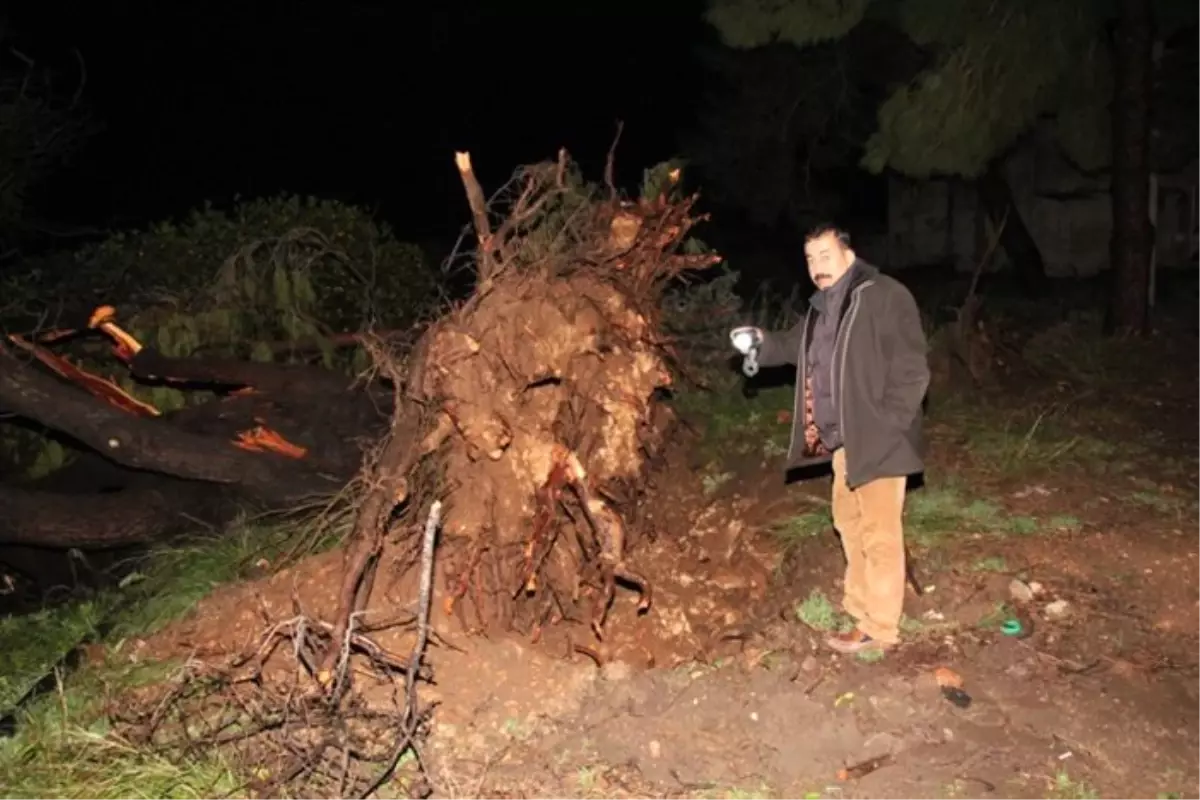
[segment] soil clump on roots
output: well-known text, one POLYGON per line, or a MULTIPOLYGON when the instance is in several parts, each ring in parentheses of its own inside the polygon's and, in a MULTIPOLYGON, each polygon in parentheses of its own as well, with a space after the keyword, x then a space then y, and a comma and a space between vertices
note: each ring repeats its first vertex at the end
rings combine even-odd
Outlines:
MULTIPOLYGON (((571 648, 602 662, 607 613, 619 588, 638 593, 640 611, 652 611, 653 588, 636 566, 637 545, 646 528, 638 503, 675 418, 658 398, 673 382, 674 351, 659 318, 662 292, 675 277, 719 263, 720 257, 689 244, 696 198, 678 192, 679 171, 664 172, 661 188, 629 201, 613 188, 611 151, 602 186, 584 184, 564 150, 553 161, 521 168, 489 203, 464 152, 455 156, 473 218, 475 287, 471 296, 428 326, 411 350, 378 337, 364 341, 394 396, 392 424, 383 443, 344 496, 355 521, 338 570, 340 584, 293 589, 291 609, 238 610, 257 618, 240 651, 219 665, 193 666, 165 703, 160 695, 129 729, 156 739, 169 705, 181 710, 203 674, 209 706, 221 694, 245 717, 238 725, 257 732, 256 762, 270 764, 256 793, 273 793, 303 778, 303 792, 364 794, 409 751, 423 767, 421 747, 431 709, 418 703, 417 682, 432 679, 432 669, 421 660, 427 643, 448 644, 439 634, 520 632, 537 640, 544 630, 564 622, 571 648), (384 563, 386 601, 371 596, 384 563), (399 598, 400 585, 418 598, 399 598)), ((188 748, 221 740, 220 728, 197 737, 192 713, 188 748)), ((430 788, 414 781, 413 792, 430 788)))

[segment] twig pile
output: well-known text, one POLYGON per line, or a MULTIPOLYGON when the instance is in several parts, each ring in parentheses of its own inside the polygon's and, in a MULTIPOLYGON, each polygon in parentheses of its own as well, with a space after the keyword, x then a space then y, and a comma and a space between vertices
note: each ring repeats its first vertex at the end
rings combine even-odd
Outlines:
POLYGON ((432 589, 434 547, 442 506, 435 502, 426 521, 421 550, 421 587, 416 612, 402 611, 374 621, 356 613, 341 638, 335 638, 335 626, 308 613, 296 592, 292 595, 293 617, 275 622, 263 611, 265 630, 255 647, 214 668, 195 661, 188 663, 174 682, 171 691, 150 706, 117 717, 121 731, 128 740, 188 759, 216 747, 240 749, 245 761, 262 765, 242 789, 257 797, 279 797, 287 787, 301 787, 304 796, 367 797, 394 776, 404 754, 414 753, 415 774, 404 776, 410 796, 428 796, 432 791, 421 750, 433 706, 421 707, 416 682, 433 678, 423 656, 431 636, 429 617, 432 589), (368 670, 393 684, 391 709, 367 703, 352 690, 351 672, 368 670), (371 639, 371 634, 397 627, 414 631, 416 641, 407 657, 388 651, 371 639), (279 680, 278 669, 268 676, 266 665, 279 650, 289 650, 296 667, 291 681, 279 680), (329 687, 320 681, 318 658, 328 650, 339 653, 329 687))

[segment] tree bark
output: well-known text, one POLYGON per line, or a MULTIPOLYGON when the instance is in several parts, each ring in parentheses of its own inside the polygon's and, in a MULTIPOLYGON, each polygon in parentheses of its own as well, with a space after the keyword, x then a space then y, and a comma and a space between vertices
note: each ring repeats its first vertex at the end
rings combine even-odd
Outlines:
POLYGON ((176 532, 182 527, 192 529, 197 526, 196 519, 206 516, 201 509, 220 502, 220 493, 210 484, 163 480, 150 486, 96 494, 66 494, 33 490, 28 491, 0 485, 0 544, 26 545, 54 549, 104 549, 159 540, 176 532))
POLYGON ((1025 223, 1013 197, 1010 185, 1003 171, 1003 162, 996 158, 978 182, 980 198, 989 217, 997 224, 1003 219, 1007 220, 1001 234, 1000 245, 1011 263, 1019 290, 1024 294, 1031 297, 1037 296, 1045 286, 1046 276, 1044 261, 1036 242, 1025 223))
POLYGON ((165 419, 137 417, 95 400, 77 387, 56 378, 19 359, 8 349, 0 346, 0 408, 59 431, 126 467, 188 479, 235 486, 249 496, 266 501, 287 503, 338 492, 342 484, 324 477, 306 463, 265 453, 253 453, 236 448, 226 437, 198 435, 178 428, 165 419))
POLYGON ((1113 226, 1110 247, 1112 265, 1111 292, 1106 329, 1119 334, 1142 334, 1148 329, 1148 298, 1152 233, 1149 218, 1149 162, 1148 157, 1153 35, 1152 4, 1143 0, 1120 0, 1118 20, 1114 31, 1115 87, 1112 111, 1113 130, 1112 203, 1113 226))
POLYGON ((132 374, 143 381, 169 378, 175 386, 226 386, 244 391, 155 417, 128 412, 51 373, 53 359, 29 360, 0 342, 0 409, 57 431, 87 449, 77 463, 35 484, 0 487, 0 543, 55 548, 101 549, 140 543, 168 534, 185 519, 225 521, 232 503, 249 500, 278 510, 321 501, 340 491, 362 465, 364 444, 375 441, 386 426, 392 403, 390 389, 385 397, 377 383, 356 387, 349 378, 319 367, 207 359, 169 359, 145 347, 128 364, 132 374))

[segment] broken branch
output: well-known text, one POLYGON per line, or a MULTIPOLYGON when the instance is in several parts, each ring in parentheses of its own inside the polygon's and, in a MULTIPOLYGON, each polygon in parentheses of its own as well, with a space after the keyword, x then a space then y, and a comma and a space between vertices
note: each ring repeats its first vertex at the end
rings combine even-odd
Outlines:
POLYGON ((604 172, 604 179, 610 193, 610 200, 616 200, 618 195, 615 185, 615 180, 614 176, 615 168, 615 153, 623 131, 624 124, 622 120, 618 120, 616 124, 616 132, 607 154, 604 172))
POLYGON ((467 197, 478 242, 478 283, 482 284, 493 277, 497 268, 492 249, 493 238, 489 221, 486 199, 477 178, 474 173, 469 152, 456 152, 455 160, 467 197))
POLYGON ((125 466, 188 479, 235 486, 260 499, 289 502, 327 495, 336 489, 336 484, 294 460, 269 454, 257 454, 234 447, 232 442, 186 432, 159 418, 137 417, 108 405, 96 403, 77 388, 44 374, 16 358, 9 349, 0 344, 0 408, 69 435, 109 459, 125 466))

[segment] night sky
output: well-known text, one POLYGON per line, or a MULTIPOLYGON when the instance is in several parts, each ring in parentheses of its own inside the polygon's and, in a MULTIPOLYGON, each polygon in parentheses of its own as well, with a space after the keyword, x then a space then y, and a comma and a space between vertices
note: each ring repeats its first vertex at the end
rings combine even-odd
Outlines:
POLYGON ((74 163, 42 189, 54 202, 41 213, 59 224, 130 226, 178 214, 208 199, 222 205, 235 195, 260 196, 286 191, 348 200, 375 209, 405 238, 419 240, 444 236, 467 221, 468 213, 452 157, 456 149, 470 150, 486 192, 499 187, 517 165, 551 157, 563 145, 597 179, 618 118, 627 124, 618 155, 618 180, 632 186, 643 167, 676 154, 677 133, 687 122, 699 87, 694 49, 709 33, 700 19, 701 2, 583 2, 576 4, 500 3, 274 2, 230 3, 38 0, 9 12, 17 46, 40 62, 61 67, 63 80, 79 74, 70 48, 78 48, 87 66, 85 98, 105 127, 74 163))

